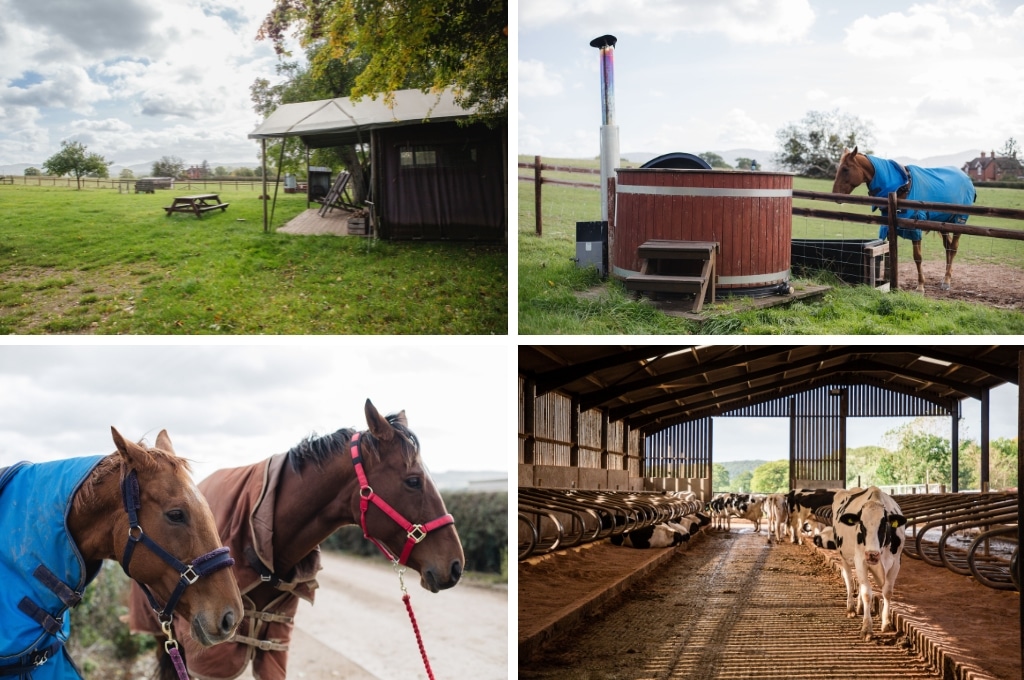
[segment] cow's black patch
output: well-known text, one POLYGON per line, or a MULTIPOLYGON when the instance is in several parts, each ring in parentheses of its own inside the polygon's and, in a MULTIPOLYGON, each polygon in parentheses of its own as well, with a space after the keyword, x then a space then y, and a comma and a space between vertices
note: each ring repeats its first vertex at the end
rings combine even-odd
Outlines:
POLYGON ((644 528, 633 531, 629 533, 630 542, 631 542, 634 548, 638 548, 645 549, 650 547, 650 541, 654 532, 654 526, 649 526, 644 528))

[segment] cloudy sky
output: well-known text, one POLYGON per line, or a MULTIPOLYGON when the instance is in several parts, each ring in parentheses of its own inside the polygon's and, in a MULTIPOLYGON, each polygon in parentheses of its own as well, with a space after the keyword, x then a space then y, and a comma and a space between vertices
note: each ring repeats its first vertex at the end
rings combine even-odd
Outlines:
POLYGON ((874 151, 881 156, 922 158, 971 150, 999 150, 1008 137, 1024 138, 1024 4, 1002 0, 951 0, 835 2, 831 0, 619 0, 521 0, 519 4, 519 153, 564 157, 595 157, 599 154, 600 84, 598 51, 588 45, 591 39, 609 33, 618 37, 615 59, 616 116, 622 153, 721 150, 748 148, 776 151, 775 130, 802 119, 808 111, 839 109, 872 124, 876 140, 874 151))
POLYGON ((325 434, 344 427, 366 428, 363 406, 368 397, 383 415, 405 409, 411 428, 421 440, 424 461, 432 472, 463 470, 508 471, 509 387, 507 349, 496 345, 418 343, 414 346, 378 340, 371 344, 308 343, 285 346, 0 346, 0 468, 21 460, 41 461, 114 452, 110 429, 113 425, 127 438, 153 443, 161 429, 167 429, 178 454, 191 459, 197 482, 217 468, 248 464, 289 449, 311 433, 325 434))
POLYGON ((256 162, 259 146, 245 137, 259 122, 249 99, 249 87, 257 77, 275 78, 276 57, 270 44, 255 39, 257 28, 274 3, 265 0, 0 0, 0 121, 0 165, 12 163, 38 164, 59 150, 62 139, 78 140, 117 165, 147 164, 165 155, 177 155, 188 163, 256 162))

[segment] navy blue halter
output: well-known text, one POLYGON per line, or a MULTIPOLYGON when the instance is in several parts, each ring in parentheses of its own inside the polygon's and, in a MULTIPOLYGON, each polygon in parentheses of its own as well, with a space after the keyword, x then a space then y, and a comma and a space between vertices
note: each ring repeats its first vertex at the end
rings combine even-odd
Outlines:
POLYGON ((179 583, 162 609, 148 587, 144 584, 136 580, 163 624, 171 621, 175 607, 187 588, 200 578, 232 565, 234 561, 227 547, 218 548, 194 559, 191 564, 186 565, 170 554, 155 541, 145 534, 139 523, 138 514, 141 504, 139 484, 136 471, 132 470, 122 479, 121 489, 124 508, 128 515, 130 527, 126 546, 121 562, 124 572, 130 577, 129 565, 136 546, 141 542, 180 575, 179 583))

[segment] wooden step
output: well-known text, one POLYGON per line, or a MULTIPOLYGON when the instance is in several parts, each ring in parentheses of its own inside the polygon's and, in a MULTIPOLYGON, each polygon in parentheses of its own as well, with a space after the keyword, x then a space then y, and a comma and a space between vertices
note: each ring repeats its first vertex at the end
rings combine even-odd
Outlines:
POLYGON ((638 247, 637 252, 640 259, 667 259, 700 260, 708 259, 719 245, 715 242, 680 241, 670 240, 649 240, 638 247))
POLYGON ((700 276, 677 276, 642 274, 636 274, 626 277, 626 286, 628 290, 658 292, 663 292, 693 294, 699 294, 703 292, 707 281, 700 276))

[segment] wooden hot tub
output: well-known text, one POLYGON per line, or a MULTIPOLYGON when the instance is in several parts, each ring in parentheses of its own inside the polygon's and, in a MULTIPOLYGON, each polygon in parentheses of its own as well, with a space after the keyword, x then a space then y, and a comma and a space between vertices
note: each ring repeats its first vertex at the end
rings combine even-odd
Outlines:
POLYGON ((725 294, 761 295, 788 291, 790 272, 792 211, 792 174, 767 172, 623 168, 617 170, 614 216, 609 231, 609 257, 611 274, 622 279, 639 272, 642 264, 637 255, 637 247, 650 239, 719 242, 717 263, 719 292, 725 294))

